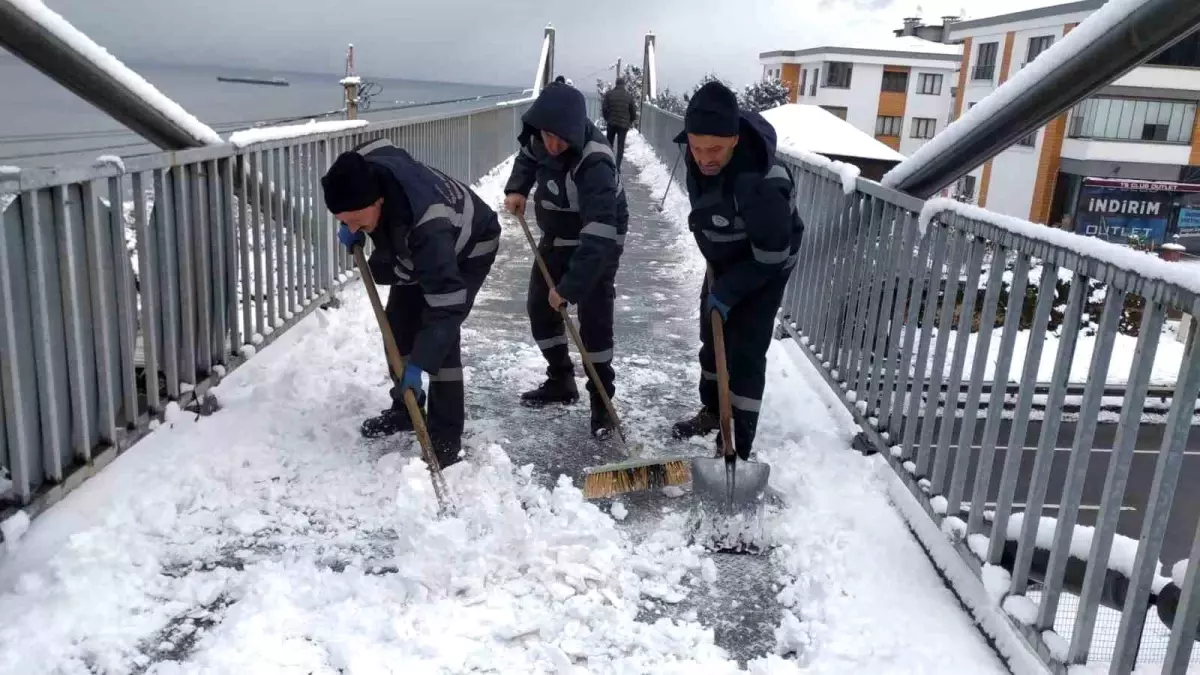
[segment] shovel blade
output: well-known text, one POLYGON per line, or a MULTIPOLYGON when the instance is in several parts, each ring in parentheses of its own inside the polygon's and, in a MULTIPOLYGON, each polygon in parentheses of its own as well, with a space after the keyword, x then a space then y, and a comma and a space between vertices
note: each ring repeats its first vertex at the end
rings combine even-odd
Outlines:
POLYGON ((691 468, 693 485, 693 492, 702 502, 724 509, 742 510, 756 506, 767 485, 770 473, 770 465, 763 463, 737 460, 735 466, 735 476, 731 486, 727 478, 727 466, 724 458, 697 458, 692 460, 691 468))

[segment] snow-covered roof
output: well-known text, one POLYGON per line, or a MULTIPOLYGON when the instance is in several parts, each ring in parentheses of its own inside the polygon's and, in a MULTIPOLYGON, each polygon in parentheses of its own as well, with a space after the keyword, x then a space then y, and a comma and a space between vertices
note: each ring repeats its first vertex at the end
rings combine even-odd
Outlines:
POLYGON ((778 138, 778 146, 783 150, 795 149, 822 154, 899 162, 905 159, 903 155, 847 122, 816 105, 800 104, 787 104, 761 113, 775 128, 778 138))
POLYGON ((827 53, 837 53, 865 55, 902 55, 912 58, 932 58, 942 60, 958 60, 962 53, 962 45, 940 43, 927 40, 914 36, 881 36, 881 37, 859 40, 844 41, 796 50, 783 50, 760 53, 760 59, 776 57, 794 57, 827 53))

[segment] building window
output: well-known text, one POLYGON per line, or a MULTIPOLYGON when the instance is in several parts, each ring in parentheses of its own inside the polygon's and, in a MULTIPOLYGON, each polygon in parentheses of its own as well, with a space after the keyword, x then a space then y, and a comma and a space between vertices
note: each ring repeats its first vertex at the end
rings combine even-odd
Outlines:
POLYGON ((813 70, 813 76, 810 85, 810 96, 815 96, 817 92, 820 70, 818 67, 813 70))
POLYGON ((897 71, 884 71, 881 90, 885 92, 889 92, 906 93, 908 84, 908 73, 897 71))
POLYGON ((1069 137, 1108 140, 1156 142, 1190 145, 1197 106, 1196 102, 1096 97, 1087 100, 1073 109, 1070 116, 1069 137))
POLYGON ((826 64, 826 78, 823 86, 827 88, 849 88, 851 83, 853 64, 846 62, 830 62, 826 64))
POLYGON ((1196 32, 1181 40, 1148 61, 1146 65, 1200 68, 1200 32, 1196 32))
POLYGON ((977 52, 976 64, 972 72, 972 80, 979 81, 990 81, 994 79, 997 53, 998 49, 998 42, 981 43, 977 52))
POLYGON ((894 116, 877 116, 876 136, 882 136, 897 137, 901 134, 903 118, 894 116))
POLYGON ((799 96, 804 96, 806 90, 808 70, 806 69, 801 72, 801 80, 799 86, 799 96))
POLYGON ((845 121, 846 119, 848 110, 846 107, 828 106, 820 106, 821 108, 845 121))
POLYGON ((911 137, 917 139, 928 139, 933 138, 936 132, 936 118, 918 118, 914 117, 912 121, 912 126, 911 137))
POLYGON ((1028 42, 1027 53, 1025 64, 1026 65, 1033 61, 1041 53, 1050 47, 1054 41, 1054 36, 1041 36, 1030 38, 1028 42))
POLYGON ((1033 147, 1036 145, 1037 131, 1034 131, 1022 138, 1017 141, 1016 145, 1024 147, 1033 147))
POLYGON ((967 175, 959 179, 957 186, 958 197, 966 199, 974 199, 975 195, 976 180, 975 176, 967 175))
POLYGON ((928 95, 940 95, 942 90, 943 82, 943 75, 939 74, 923 73, 918 75, 918 82, 917 93, 928 95))

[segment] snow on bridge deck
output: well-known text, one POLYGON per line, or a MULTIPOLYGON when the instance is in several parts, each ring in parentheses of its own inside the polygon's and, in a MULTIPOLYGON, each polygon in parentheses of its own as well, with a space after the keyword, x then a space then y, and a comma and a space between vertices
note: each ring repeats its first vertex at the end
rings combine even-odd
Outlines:
MULTIPOLYGON (((539 413, 515 406, 518 392, 541 379, 542 364, 523 317, 530 258, 518 228, 507 222, 499 260, 464 330, 470 460, 446 470, 460 506, 460 517, 435 522, 433 495, 410 439, 365 442, 358 435, 359 421, 387 404, 386 368, 375 323, 361 289, 349 285, 341 309, 317 311, 218 386, 222 411, 200 420, 174 409, 170 421, 44 515, 0 562, 0 673, 115 673, 734 672, 741 662, 757 673, 984 673, 1004 671, 888 502, 874 463, 850 450, 851 424, 840 404, 792 344, 773 344, 758 446, 785 505, 767 517, 776 548, 769 557, 713 556, 687 544, 683 529, 692 498, 654 494, 620 503, 586 503, 567 477, 616 453, 587 437, 586 405, 539 413)), ((686 228, 686 198, 673 188, 664 215, 653 210, 669 173, 635 132, 630 134, 626 170, 633 220, 618 282, 617 398, 633 437, 660 453, 707 453, 709 445, 669 441, 668 424, 696 406, 697 297, 702 268, 686 228)), ((482 181, 481 194, 498 205, 507 165, 482 181)))

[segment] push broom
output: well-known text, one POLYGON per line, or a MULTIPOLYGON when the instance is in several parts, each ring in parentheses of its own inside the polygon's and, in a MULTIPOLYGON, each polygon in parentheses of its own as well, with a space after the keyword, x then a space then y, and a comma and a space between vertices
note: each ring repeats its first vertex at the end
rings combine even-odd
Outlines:
MULTIPOLYGON (((586 469, 583 492, 586 499, 602 498, 630 492, 686 484, 691 480, 690 467, 690 458, 637 458, 624 462, 586 469)), ((585 369, 611 420, 615 427, 614 431, 628 455, 635 458, 635 448, 628 443, 620 419, 576 328, 564 306, 558 308, 571 339, 579 353, 585 369)), ((554 288, 555 284, 535 241, 523 214, 516 214, 539 269, 548 288, 554 288)))

